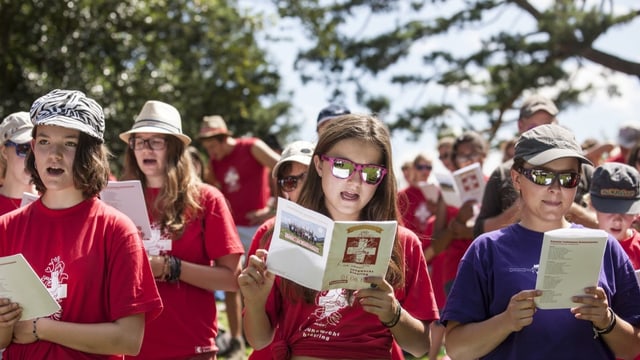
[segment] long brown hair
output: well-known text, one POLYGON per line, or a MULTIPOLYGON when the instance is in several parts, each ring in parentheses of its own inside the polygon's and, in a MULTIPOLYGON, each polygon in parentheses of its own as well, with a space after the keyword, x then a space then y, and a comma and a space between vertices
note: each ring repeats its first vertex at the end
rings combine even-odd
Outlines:
MULTIPOLYGON (((354 139, 371 144, 380 150, 382 158, 381 165, 387 169, 387 174, 378 186, 372 198, 360 213, 360 220, 379 221, 396 220, 400 218, 397 206, 396 196, 397 192, 396 179, 393 171, 390 135, 385 125, 374 116, 358 114, 347 114, 333 119, 326 127, 319 139, 313 155, 314 158, 327 153, 338 143, 343 140, 354 139)), ((308 170, 307 177, 302 187, 298 203, 307 208, 321 213, 330 216, 325 204, 325 196, 322 189, 322 180, 312 162, 308 170)), ((395 288, 404 286, 404 264, 403 251, 396 235, 394 242, 391 258, 385 279, 395 288)), ((282 278, 283 294, 290 297, 294 300, 303 300, 309 303, 314 303, 317 292, 282 278)))
MULTIPOLYGON (((167 143, 166 158, 166 172, 163 186, 153 204, 146 204, 157 221, 162 232, 168 232, 176 239, 182 235, 185 225, 201 211, 199 203, 199 188, 201 182, 193 170, 192 161, 184 143, 175 136, 167 135, 165 138, 167 143)), ((140 180, 145 191, 147 187, 147 180, 145 175, 139 167, 133 150, 128 146, 126 150, 122 180, 140 180)))

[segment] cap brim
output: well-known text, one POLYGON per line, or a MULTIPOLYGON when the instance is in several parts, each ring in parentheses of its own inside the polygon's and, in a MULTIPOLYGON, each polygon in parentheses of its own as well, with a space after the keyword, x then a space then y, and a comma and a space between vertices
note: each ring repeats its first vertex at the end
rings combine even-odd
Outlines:
POLYGON ((198 139, 203 139, 212 137, 218 135, 232 135, 231 131, 225 130, 227 131, 220 129, 219 130, 215 129, 217 130, 209 130, 202 132, 198 135, 198 139))
POLYGON ((25 128, 19 130, 11 136, 7 139, 17 144, 24 144, 30 142, 32 139, 32 128, 25 128))
POLYGON ((273 178, 277 178, 277 174, 279 169, 281 165, 287 162, 296 162, 306 166, 309 166, 312 158, 309 156, 295 155, 284 159, 281 160, 283 161, 278 161, 272 170, 272 176, 273 178))
POLYGON ((57 126, 77 130, 86 134, 100 141, 100 142, 104 142, 103 137, 96 133, 96 131, 90 125, 83 123, 77 119, 72 118, 60 115, 61 114, 55 114, 49 118, 38 119, 35 126, 57 126))
POLYGON ((594 208, 599 212, 607 213, 626 214, 640 214, 640 199, 616 199, 604 198, 591 194, 591 201, 594 208))
POLYGON ((530 157, 523 157, 525 161, 532 165, 536 166, 540 166, 557 159, 570 157, 578 159, 582 163, 586 163, 592 165, 594 164, 591 161, 582 155, 578 154, 574 151, 569 150, 565 149, 550 149, 530 157))
POLYGON ((143 127, 138 127, 134 129, 130 130, 119 135, 120 139, 126 143, 128 143, 129 139, 132 134, 139 133, 156 133, 170 135, 174 136, 181 140, 185 145, 189 145, 191 143, 191 139, 186 135, 173 133, 167 130, 156 127, 150 126, 141 126, 143 127))

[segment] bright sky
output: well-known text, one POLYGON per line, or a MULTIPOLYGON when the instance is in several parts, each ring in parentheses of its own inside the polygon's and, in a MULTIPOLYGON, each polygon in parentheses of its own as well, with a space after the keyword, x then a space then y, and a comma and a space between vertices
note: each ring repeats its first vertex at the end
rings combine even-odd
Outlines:
MULTIPOLYGON (((599 90, 582 98, 584 105, 562 110, 558 117, 561 124, 573 130, 579 143, 590 137, 603 141, 615 141, 619 125, 626 122, 640 122, 640 79, 619 73, 608 74, 607 78, 619 85, 620 97, 609 97, 603 79, 598 75, 605 70, 598 65, 583 60, 581 75, 575 77, 574 82, 578 85, 590 80, 594 81, 599 90)), ((529 17, 520 11, 493 14, 489 25, 482 25, 472 31, 433 38, 415 44, 412 52, 413 56, 384 73, 367 81, 376 91, 383 91, 393 99, 391 113, 410 107, 423 104, 430 100, 458 98, 463 102, 473 101, 473 96, 468 93, 456 93, 450 89, 445 91, 434 86, 402 88, 390 85, 389 80, 393 74, 414 72, 424 74, 419 55, 430 49, 444 48, 453 51, 481 46, 480 40, 491 30, 515 26, 526 26, 529 17)), ((293 139, 316 141, 315 128, 317 113, 328 104, 329 90, 318 84, 302 84, 299 75, 292 67, 298 47, 309 44, 295 23, 274 19, 274 24, 268 30, 293 39, 288 43, 264 42, 273 62, 277 64, 283 77, 283 88, 294 92, 292 101, 302 127, 299 136, 293 139)), ((640 52, 635 38, 640 32, 640 18, 636 18, 632 23, 609 32, 594 44, 597 49, 617 55, 628 60, 640 62, 640 52)), ((429 130, 416 142, 406 141, 407 134, 397 133, 393 135, 394 166, 399 174, 400 163, 413 158, 419 151, 434 152, 436 143, 435 133, 429 130)), ((384 20, 367 18, 350 27, 356 32, 371 28, 373 23, 377 31, 396 20, 388 17, 384 20)), ((405 9, 397 17, 427 18, 425 11, 429 11, 429 18, 433 17, 434 10, 444 12, 452 9, 427 7, 422 14, 405 9)), ((240 0, 241 8, 250 7, 271 13, 268 2, 260 0, 240 0)), ((513 123, 502 128, 498 136, 505 138, 515 133, 517 126, 513 123)), ((614 3, 622 9, 633 7, 637 8, 637 0, 618 0, 614 3)), ((366 112, 364 108, 359 107, 351 97, 344 102, 354 112, 366 112)), ((463 126, 463 121, 456 114, 446 121, 455 126, 463 126)), ((496 163, 495 156, 485 165, 485 172, 489 172, 496 163)), ((484 118, 469 118, 482 130, 484 118)), ((553 98, 555 89, 544 89, 543 94, 553 98)), ((511 118, 516 120, 517 112, 514 108, 511 118)), ((534 2, 538 5, 550 2, 545 0, 534 2)), ((576 67, 577 63, 566 65, 576 67)))

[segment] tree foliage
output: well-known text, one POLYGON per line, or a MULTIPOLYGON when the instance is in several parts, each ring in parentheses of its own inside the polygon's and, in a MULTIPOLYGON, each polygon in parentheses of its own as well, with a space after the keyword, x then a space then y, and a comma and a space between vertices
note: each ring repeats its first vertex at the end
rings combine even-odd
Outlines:
POLYGON ((131 127, 134 117, 147 99, 161 100, 176 106, 181 113, 184 132, 194 137, 197 133, 202 116, 210 114, 221 114, 237 135, 248 133, 262 137, 274 131, 283 136, 297 128, 284 117, 291 105, 279 95, 280 77, 275 68, 267 62, 265 51, 257 45, 255 35, 262 26, 262 18, 239 13, 235 1, 213 0, 130 0, 124 1, 102 0, 24 1, 0 0, 0 113, 3 117, 14 111, 28 110, 33 100, 54 88, 79 89, 96 99, 104 108, 107 119, 106 142, 115 153, 120 154, 125 146, 116 136, 131 127), (285 121, 276 124, 277 117, 285 121))
MULTIPOLYGON (((333 88, 334 97, 342 97, 348 87, 354 87, 357 101, 376 113, 388 113, 393 100, 367 85, 369 80, 390 69, 398 70, 402 61, 418 50, 417 45, 450 33, 474 34, 478 29, 498 23, 508 24, 531 23, 531 28, 503 26, 482 39, 482 47, 454 53, 451 46, 422 53, 423 73, 399 73, 393 76, 392 83, 406 87, 432 85, 447 89, 456 89, 456 94, 464 93, 475 94, 471 103, 462 110, 458 96, 450 96, 397 112, 390 129, 407 129, 417 135, 428 127, 443 128, 451 114, 458 114, 464 118, 467 128, 484 131, 492 138, 506 119, 504 113, 517 107, 519 98, 537 89, 553 87, 557 93, 556 103, 562 108, 579 102, 578 95, 594 89, 591 83, 580 87, 574 83, 574 73, 582 68, 587 60, 602 66, 603 77, 614 71, 640 77, 640 64, 599 50, 594 47, 594 42, 612 28, 624 26, 640 15, 639 9, 620 14, 612 11, 615 0, 555 0, 548 8, 538 9, 534 2, 525 0, 472 0, 460 1, 426 0, 346 0, 333 2, 312 0, 273 0, 281 17, 299 19, 312 45, 298 53, 296 65, 304 81, 318 81, 333 88), (483 129, 468 119, 472 116, 486 118, 483 129), (421 11, 427 16, 420 18, 401 15, 421 11), (364 26, 355 20, 365 18, 364 26), (506 18, 515 13, 517 20, 506 18)), ((613 84, 609 89, 612 96, 617 92, 613 84)))

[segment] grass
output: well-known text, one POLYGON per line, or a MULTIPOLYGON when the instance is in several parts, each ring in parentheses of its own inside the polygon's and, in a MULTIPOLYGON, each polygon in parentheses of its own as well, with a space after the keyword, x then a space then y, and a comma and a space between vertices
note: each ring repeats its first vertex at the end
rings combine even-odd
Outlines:
MULTIPOLYGON (((228 329, 228 323, 225 311, 218 311, 218 323, 221 328, 228 329)), ((405 355, 406 360, 427 360, 428 358, 427 356, 416 358, 410 355, 405 355)), ((218 309, 224 309, 224 302, 218 302, 217 305, 218 309)), ((252 350, 249 346, 248 348, 247 346, 246 353, 247 358, 251 354, 252 350)), ((438 359, 441 359, 444 355, 443 349, 441 349, 438 359)), ((223 357, 219 357, 219 359, 226 359, 223 357)))

